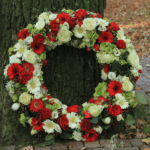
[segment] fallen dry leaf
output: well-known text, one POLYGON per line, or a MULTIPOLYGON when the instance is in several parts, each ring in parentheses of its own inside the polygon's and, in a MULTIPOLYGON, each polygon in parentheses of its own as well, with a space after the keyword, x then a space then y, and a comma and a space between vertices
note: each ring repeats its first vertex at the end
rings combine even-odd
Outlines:
POLYGON ((150 138, 146 139, 142 139, 141 141, 147 144, 150 144, 150 138))
POLYGON ((136 87, 135 90, 140 90, 142 88, 140 87, 136 87))
POLYGON ((79 150, 86 150, 86 147, 83 147, 79 150))
POLYGON ((126 139, 126 136, 122 134, 122 131, 120 134, 120 139, 126 139))
POLYGON ((33 147, 29 145, 28 147, 25 147, 21 150, 33 150, 33 147))
POLYGON ((145 148, 142 150, 150 150, 150 148, 145 148))
POLYGON ((150 79, 150 76, 146 76, 146 77, 150 79))

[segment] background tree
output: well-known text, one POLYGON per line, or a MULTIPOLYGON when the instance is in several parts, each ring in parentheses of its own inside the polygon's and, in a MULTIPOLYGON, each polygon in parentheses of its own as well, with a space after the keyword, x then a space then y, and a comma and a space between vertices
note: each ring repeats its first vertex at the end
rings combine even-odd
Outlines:
MULTIPOLYGON (((16 44, 18 39, 18 34, 21 29, 25 28, 29 23, 34 25, 37 21, 37 17, 43 12, 45 8, 49 11, 56 12, 60 12, 63 8, 75 10, 82 9, 97 13, 98 11, 104 18, 104 10, 106 7, 106 0, 42 0, 44 1, 36 0, 11 0, 13 1, 0 0, 0 116, 0 139, 13 140, 26 139, 24 138, 33 139, 38 137, 31 137, 30 133, 20 124, 16 118, 18 112, 11 111, 12 100, 6 90, 3 82, 4 78, 3 73, 5 67, 9 62, 8 49, 16 44)), ((43 69, 44 73, 43 77, 46 85, 52 97, 59 99, 63 104, 70 105, 77 104, 81 106, 81 104, 87 101, 92 97, 96 87, 101 80, 100 66, 97 62, 95 52, 91 51, 87 52, 86 49, 79 49, 69 46, 64 45, 56 47, 56 49, 51 51, 47 53, 47 58, 49 61, 46 67, 43 69)))

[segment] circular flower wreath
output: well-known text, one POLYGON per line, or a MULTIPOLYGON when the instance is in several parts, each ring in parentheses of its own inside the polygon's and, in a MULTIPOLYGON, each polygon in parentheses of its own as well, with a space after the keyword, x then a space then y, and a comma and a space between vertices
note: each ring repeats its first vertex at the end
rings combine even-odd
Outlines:
POLYGON ((124 36, 124 31, 114 22, 110 22, 107 18, 103 18, 99 13, 94 13, 81 9, 75 10, 77 11, 63 9, 60 13, 44 12, 39 15, 37 23, 33 26, 32 24, 28 24, 27 28, 21 29, 18 35, 18 43, 12 47, 9 48, 9 63, 4 70, 4 75, 7 82, 6 88, 15 103, 12 105, 12 109, 18 112, 18 119, 23 126, 29 125, 29 130, 32 135, 40 132, 47 134, 45 138, 46 144, 50 144, 54 142, 56 135, 66 139, 73 139, 77 141, 81 140, 86 142, 95 141, 98 137, 102 137, 104 132, 106 135, 106 130, 110 129, 112 124, 116 125, 118 121, 122 121, 125 119, 126 123, 131 124, 135 123, 132 115, 126 114, 130 107, 135 107, 138 103, 135 96, 135 83, 140 76, 142 67, 139 63, 139 58, 129 37, 124 36), (67 106, 57 99, 51 97, 44 83, 41 69, 46 66, 48 61, 46 58, 46 52, 52 50, 58 45, 62 45, 63 43, 78 48, 83 48, 87 47, 87 51, 92 50, 96 52, 97 60, 104 67, 101 71, 101 77, 104 81, 98 84, 92 97, 86 102, 82 104, 82 107, 77 105, 67 106))

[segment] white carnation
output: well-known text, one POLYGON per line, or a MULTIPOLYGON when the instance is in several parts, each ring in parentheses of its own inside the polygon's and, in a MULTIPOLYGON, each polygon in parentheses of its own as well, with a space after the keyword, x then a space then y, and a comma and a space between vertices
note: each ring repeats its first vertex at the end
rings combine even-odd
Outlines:
POLYGON ((92 128, 98 133, 101 134, 103 129, 101 128, 103 127, 100 126, 92 128))
POLYGON ((11 109, 15 111, 19 109, 20 105, 19 103, 16 103, 12 104, 12 105, 11 109))
POLYGON ((93 18, 86 18, 83 20, 83 24, 85 28, 85 30, 91 30, 91 31, 95 29, 97 24, 95 19, 93 18))
POLYGON ((54 20, 56 18, 58 14, 53 14, 53 13, 49 15, 49 19, 52 20, 54 20))
POLYGON ((73 134, 73 138, 77 141, 81 141, 82 139, 82 133, 81 132, 73 131, 72 136, 73 134))
POLYGON ((20 59, 15 56, 17 55, 13 55, 9 57, 9 63, 11 64, 16 63, 21 64, 21 60, 20 59))
POLYGON ((33 43, 33 38, 29 36, 27 37, 26 37, 25 41, 27 44, 31 44, 32 41, 33 43))
POLYGON ((109 72, 108 74, 108 78, 112 80, 114 80, 115 77, 116 79, 116 73, 114 72, 109 72))
POLYGON ((57 119, 58 117, 58 110, 57 112, 56 110, 52 112, 52 120, 53 118, 57 119))
POLYGON ((46 23, 42 20, 40 20, 36 23, 35 27, 39 30, 42 30, 44 28, 45 24, 46 23))

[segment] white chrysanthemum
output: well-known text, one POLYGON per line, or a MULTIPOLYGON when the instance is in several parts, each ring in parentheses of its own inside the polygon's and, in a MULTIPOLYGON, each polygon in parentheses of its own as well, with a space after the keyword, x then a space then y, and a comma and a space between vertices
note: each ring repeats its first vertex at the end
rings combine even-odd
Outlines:
POLYGON ((78 23, 74 28, 74 30, 73 28, 74 36, 78 38, 82 38, 86 33, 86 32, 82 23, 81 27, 79 27, 78 23))
POLYGON ((42 30, 44 28, 45 24, 46 23, 42 20, 40 20, 36 23, 35 27, 39 30, 42 30))
POLYGON ((16 103, 12 104, 12 105, 11 109, 15 111, 19 109, 20 105, 19 103, 16 103))
POLYGON ((19 96, 19 102, 25 105, 29 105, 31 100, 31 95, 25 92, 23 93, 19 96))
POLYGON ((106 124, 110 124, 111 120, 111 118, 110 117, 106 117, 103 122, 106 124))
POLYGON ((58 32, 57 36, 59 41, 63 43, 68 43, 71 39, 72 32, 68 30, 68 27, 67 26, 63 26, 58 32))
POLYGON ((58 117, 58 110, 57 112, 56 110, 52 112, 52 120, 53 118, 57 119, 58 117))
POLYGON ((67 105, 64 105, 63 103, 62 107, 63 109, 62 110, 62 114, 67 114, 67 110, 65 109, 67 109, 67 105))
POLYGON ((114 51, 114 55, 118 57, 122 54, 121 53, 119 49, 117 47, 114 51))
POLYGON ((66 117, 68 118, 69 122, 69 127, 73 129, 76 128, 77 124, 75 123, 80 122, 82 121, 80 120, 78 115, 76 116, 77 113, 73 112, 69 113, 67 113, 66 117))
POLYGON ((124 117, 123 119, 122 114, 119 114, 117 117, 117 121, 125 120, 124 119, 124 117))
POLYGON ((102 105, 95 105, 97 104, 94 105, 89 107, 88 109, 89 113, 92 113, 90 114, 94 117, 98 117, 100 115, 101 111, 101 107, 100 106, 102 105))
POLYGON ((32 120, 30 120, 34 117, 32 117, 28 119, 28 123, 32 126, 31 124, 32 120))
POLYGON ((139 76, 139 72, 135 69, 134 70, 130 70, 134 76, 135 78, 135 76, 139 76))
POLYGON ((33 43, 33 38, 31 36, 27 36, 29 37, 26 37, 25 41, 27 44, 31 44, 32 41, 33 43))
POLYGON ((45 132, 50 133, 54 133, 54 129, 58 128, 56 127, 56 123, 55 123, 52 121, 48 119, 43 122, 45 125, 43 126, 43 130, 44 128, 45 132))
POLYGON ((135 53, 137 52, 130 52, 130 53, 127 58, 127 62, 130 63, 133 67, 139 65, 139 58, 137 54, 135 53))
POLYGON ((54 20, 56 18, 58 14, 55 14, 53 13, 49 15, 49 19, 52 20, 54 20))
POLYGON ((120 105, 121 109, 125 109, 129 107, 129 103, 124 99, 120 99, 115 102, 117 103, 115 104, 120 105))
POLYGON ((8 67, 11 65, 9 64, 5 66, 4 73, 5 78, 7 75, 7 73, 8 67))
POLYGON ((44 21, 45 18, 45 20, 46 24, 49 23, 49 14, 46 12, 44 12, 40 14, 38 18, 38 20, 40 20, 44 21))
POLYGON ((130 81, 129 77, 125 76, 123 76, 121 82, 126 82, 130 81))
POLYGON ((18 52, 16 54, 16 55, 18 58, 22 57, 22 56, 24 53, 25 51, 26 53, 27 47, 28 46, 24 44, 24 41, 20 40, 19 41, 14 47, 17 48, 13 50, 18 52))
POLYGON ((104 80, 106 80, 108 76, 107 73, 104 72, 104 69, 102 69, 101 74, 101 78, 104 80))
POLYGON ((26 84, 27 88, 30 92, 30 93, 34 94, 39 91, 40 91, 41 82, 40 81, 37 77, 33 77, 32 79, 28 80, 28 83, 26 84))
POLYGON ((81 141, 82 139, 82 133, 81 132, 73 131, 72 135, 75 140, 77 141, 81 141))
POLYGON ((85 30, 91 30, 91 31, 95 29, 97 24, 95 19, 93 18, 86 18, 83 20, 83 24, 85 28, 85 30))
POLYGON ((35 127, 33 127, 30 132, 31 135, 37 134, 38 133, 36 129, 34 130, 33 128, 35 127))
POLYGON ((127 82, 122 83, 122 87, 123 85, 122 89, 125 91, 132 91, 133 89, 133 84, 129 81, 127 82))
POLYGON ((33 64, 33 62, 34 64, 36 60, 36 56, 34 52, 30 50, 26 50, 23 54, 22 60, 24 60, 28 62, 33 64))
POLYGON ((19 58, 18 59, 16 55, 13 55, 9 57, 9 63, 11 64, 16 63, 21 64, 21 60, 19 58))
POLYGON ((114 72, 109 72, 108 74, 108 78, 112 80, 115 78, 116 78, 116 73, 114 72))
POLYGON ((101 134, 103 129, 101 128, 103 127, 100 126, 92 128, 98 133, 101 134))

